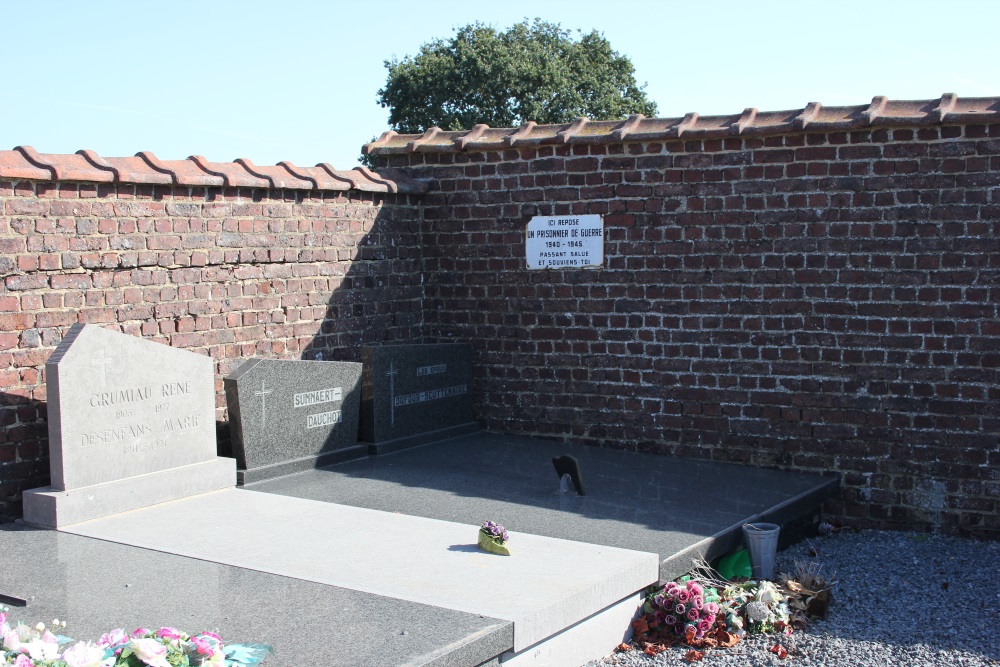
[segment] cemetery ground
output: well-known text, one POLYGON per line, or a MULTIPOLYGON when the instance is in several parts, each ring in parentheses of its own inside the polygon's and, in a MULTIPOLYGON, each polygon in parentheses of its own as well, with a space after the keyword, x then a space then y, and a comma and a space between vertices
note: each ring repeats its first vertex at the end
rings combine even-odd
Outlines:
MULTIPOLYGON (((0 594, 18 606, 11 621, 69 620, 74 638, 101 641, 56 649, 56 636, 26 626, 5 629, 3 644, 15 667, 99 665, 253 665, 387 665, 576 667, 604 656, 637 630, 636 644, 652 655, 677 639, 648 633, 665 620, 698 649, 682 658, 735 660, 758 644, 750 630, 783 631, 794 623, 778 590, 764 583, 718 597, 710 582, 687 582, 683 591, 656 588, 689 572, 695 559, 711 560, 740 548, 745 523, 778 523, 785 545, 816 533, 821 505, 839 489, 838 477, 664 457, 476 430, 469 391, 471 368, 468 345, 398 345, 365 350, 362 364, 346 362, 248 360, 224 381, 234 432, 234 459, 217 455, 211 361, 207 357, 93 326, 73 326, 46 365, 52 486, 25 493, 25 522, 0 529, 0 594), (477 533, 485 520, 506 525, 511 556, 488 553, 477 547, 477 533), (562 484, 555 462, 574 462, 580 473, 573 490, 562 484), (744 647, 717 651, 718 638, 733 645, 740 622, 748 632, 744 647)), ((926 573, 887 569, 884 587, 870 568, 905 562, 908 544, 884 547, 899 535, 848 546, 835 560, 868 595, 845 594, 849 618, 877 624, 925 619, 963 640, 980 621, 995 625, 997 604, 983 601, 973 624, 954 620, 946 594, 969 611, 964 574, 929 592, 926 573), (921 604, 946 616, 879 607, 893 605, 900 582, 921 587, 921 604)), ((811 657, 809 647, 770 643, 778 658, 811 657)), ((996 581, 995 543, 982 563, 986 581, 996 581)), ((930 664, 958 648, 927 654, 918 639, 915 657, 930 664)), ((912 646, 896 629, 873 631, 899 646, 912 646)), ((640 651, 626 651, 610 661, 641 662, 640 651)), ((996 651, 959 648, 994 662, 996 651)))
MULTIPOLYGON (((251 641, 276 636, 280 653, 268 657, 263 664, 390 665, 411 651, 432 653, 448 642, 510 626, 505 623, 398 600, 73 535, 12 524, 0 526, 0 552, 10 556, 1 572, 4 592, 18 581, 34 581, 27 607, 12 607, 10 617, 49 622, 54 617, 69 621, 62 635, 96 638, 116 625, 170 623, 191 631, 214 627, 227 639, 251 641)), ((701 662, 711 665, 876 665, 895 664, 995 666, 1000 663, 1000 648, 995 631, 1000 617, 1000 597, 994 587, 999 579, 1000 547, 995 543, 936 535, 873 531, 843 531, 829 537, 811 537, 778 553, 778 570, 791 571, 797 561, 820 564, 825 575, 837 580, 828 616, 790 635, 750 636, 731 649, 708 650, 701 662), (784 660, 770 650, 778 644, 789 652, 784 660)), ((590 662, 590 666, 686 664, 687 647, 674 647, 651 658, 638 649, 590 662)))
MULTIPOLYGON (((994 542, 933 534, 867 530, 858 532, 845 530, 827 537, 812 537, 778 553, 778 570, 794 573, 797 565, 816 567, 836 582, 827 615, 790 634, 751 635, 730 649, 708 649, 697 663, 722 667, 775 667, 780 665, 865 666, 887 665, 968 666, 994 667, 1000 663, 1000 642, 996 633, 1000 623, 1000 594, 995 587, 1000 578, 1000 545, 994 542)), ((589 663, 587 667, 646 666, 689 663, 687 646, 676 646, 651 657, 638 648, 589 663)))

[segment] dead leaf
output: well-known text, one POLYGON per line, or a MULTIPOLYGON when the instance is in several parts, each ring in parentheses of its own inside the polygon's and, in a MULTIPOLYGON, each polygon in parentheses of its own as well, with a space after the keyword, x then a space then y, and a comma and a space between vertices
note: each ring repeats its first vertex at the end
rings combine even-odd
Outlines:
POLYGON ((631 623, 634 630, 637 634, 643 634, 649 631, 649 626, 645 618, 646 617, 641 617, 631 623))
POLYGON ((692 649, 685 654, 685 659, 689 662, 701 661, 704 658, 705 654, 703 651, 699 651, 692 649))
POLYGON ((689 643, 693 641, 695 637, 697 631, 695 627, 687 624, 685 631, 685 640, 689 643))
POLYGON ((788 654, 786 649, 780 644, 774 644, 769 650, 777 655, 779 659, 785 659, 788 654))
POLYGON ((621 643, 615 648, 619 652, 629 652, 633 650, 633 647, 629 644, 625 643, 621 643))
POLYGON ((731 648, 740 642, 740 637, 734 633, 730 633, 724 630, 719 630, 716 634, 716 639, 720 647, 727 648, 731 648))
POLYGON ((662 644, 647 644, 644 649, 644 653, 651 656, 655 656, 659 653, 664 651, 668 648, 662 644))

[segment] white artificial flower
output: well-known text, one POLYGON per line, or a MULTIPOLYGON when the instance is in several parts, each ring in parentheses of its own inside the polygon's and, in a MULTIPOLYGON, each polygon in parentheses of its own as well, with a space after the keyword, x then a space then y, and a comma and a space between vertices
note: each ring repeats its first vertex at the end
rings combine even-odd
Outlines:
POLYGON ((100 667, 104 659, 105 651, 94 644, 81 641, 66 649, 62 656, 62 660, 66 662, 69 667, 100 667))

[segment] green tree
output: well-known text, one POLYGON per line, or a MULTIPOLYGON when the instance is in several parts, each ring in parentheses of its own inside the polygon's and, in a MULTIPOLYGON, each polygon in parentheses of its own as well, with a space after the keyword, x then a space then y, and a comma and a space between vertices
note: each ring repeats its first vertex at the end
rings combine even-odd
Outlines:
POLYGON ((541 123, 564 123, 580 116, 602 120, 622 118, 634 113, 655 116, 657 108, 636 82, 631 61, 613 50, 609 42, 596 30, 586 34, 577 31, 578 39, 558 25, 537 19, 521 21, 503 33, 477 22, 458 29, 454 36, 424 44, 416 56, 384 62, 389 74, 385 86, 378 91, 378 103, 390 110, 389 124, 401 133, 419 133, 434 125, 446 130, 469 129, 479 122, 495 127, 515 127, 529 120, 541 123))

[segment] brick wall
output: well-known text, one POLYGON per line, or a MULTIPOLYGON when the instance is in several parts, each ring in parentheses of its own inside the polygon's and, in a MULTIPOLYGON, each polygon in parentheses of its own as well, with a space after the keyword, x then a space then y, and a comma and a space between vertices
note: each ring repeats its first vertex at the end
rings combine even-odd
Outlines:
MULTIPOLYGON (((655 141, 593 140, 575 124, 523 148, 504 148, 500 136, 476 130, 466 135, 430 131, 422 137, 385 137, 372 145, 379 162, 434 181, 425 202, 426 332, 431 336, 472 340, 477 354, 476 397, 485 426, 495 431, 573 440, 630 450, 842 475, 842 492, 826 509, 829 515, 857 525, 930 529, 998 537, 1000 525, 1000 124, 943 124, 939 125, 820 131, 655 141), (526 271, 523 229, 532 215, 603 214, 606 227, 605 269, 526 271)), ((536 129, 506 130, 508 146, 536 129)), ((840 124, 861 122, 857 114, 840 124)))
POLYGON ((351 191, 327 192, 241 188, 101 184, 0 179, 0 410, 0 522, 20 515, 20 491, 48 484, 44 363, 69 326, 78 322, 96 324, 211 356, 216 364, 217 416, 226 419, 221 380, 246 357, 360 359, 360 345, 418 338, 421 332, 421 275, 417 200, 407 195, 351 191))

